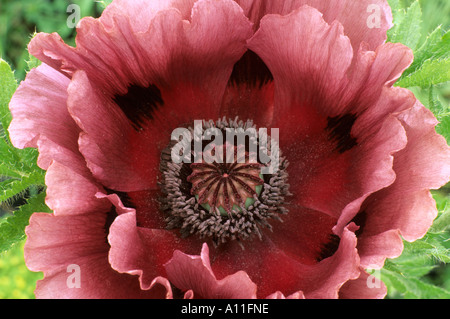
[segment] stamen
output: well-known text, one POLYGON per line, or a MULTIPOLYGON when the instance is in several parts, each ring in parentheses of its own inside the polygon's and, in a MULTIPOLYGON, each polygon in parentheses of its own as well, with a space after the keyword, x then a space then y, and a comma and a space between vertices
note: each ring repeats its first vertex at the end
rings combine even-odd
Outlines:
MULTIPOLYGON (((249 147, 245 148, 243 155, 244 162, 238 161, 238 153, 242 154, 236 146, 231 154, 231 160, 234 154, 234 162, 230 163, 230 154, 226 154, 227 145, 217 146, 223 148, 224 163, 172 163, 169 155, 174 144, 172 143, 162 152, 160 168, 162 173, 160 186, 164 196, 160 199, 161 207, 166 214, 167 229, 179 229, 182 237, 195 235, 201 238, 210 238, 215 245, 219 245, 231 240, 241 241, 255 237, 262 239, 263 233, 261 227, 271 230, 270 219, 281 220, 280 216, 288 212, 284 207, 285 197, 289 195, 288 175, 286 169, 288 164, 286 160, 280 156, 280 167, 274 174, 262 176, 261 172, 264 164, 250 162, 249 147)), ((204 121, 202 126, 206 129, 214 127, 225 132, 226 128, 255 128, 252 121, 228 120, 224 118, 216 122, 204 121)), ((258 139, 252 137, 249 142, 258 144, 258 139)), ((271 146, 269 142, 266 149, 270 152, 271 146)), ((192 154, 192 158, 199 154, 192 154)), ((194 129, 188 128, 193 133, 194 129)))

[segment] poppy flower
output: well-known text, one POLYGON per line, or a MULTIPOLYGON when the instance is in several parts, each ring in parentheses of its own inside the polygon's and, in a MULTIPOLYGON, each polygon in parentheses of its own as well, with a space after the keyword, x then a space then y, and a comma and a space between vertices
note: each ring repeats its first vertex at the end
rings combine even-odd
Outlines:
MULTIPOLYGON (((44 279, 37 283, 36 297, 50 298, 381 298, 387 293, 384 285, 368 286, 370 275, 365 269, 382 267, 385 259, 401 255, 403 238, 412 241, 424 235, 438 212, 429 190, 443 186, 450 178, 450 151, 443 137, 435 133, 436 119, 408 90, 392 86, 414 59, 411 50, 400 44, 385 43, 387 30, 392 26, 391 10, 385 0, 299 0, 295 1, 227 0, 113 1, 99 19, 83 18, 77 27, 76 47, 67 46, 57 34, 38 33, 29 44, 29 52, 44 63, 29 73, 9 103, 13 118, 9 131, 13 143, 17 148, 34 147, 39 149, 38 165, 46 170, 47 204, 54 214, 34 213, 26 230, 25 260, 31 271, 44 271, 44 279), (206 136, 209 129, 219 132, 267 129, 268 136, 248 138, 260 150, 266 146, 266 155, 274 155, 279 149, 277 170, 263 174, 267 166, 260 155, 251 163, 249 148, 244 147, 241 164, 237 162, 239 149, 231 147, 231 164, 205 160, 206 145, 200 141, 201 150, 186 153, 186 160, 176 163, 171 155, 178 154, 172 132, 196 133, 195 123, 201 123, 200 136, 206 136), (369 27, 370 10, 375 4, 376 24, 369 27), (72 277, 71 269, 78 269, 77 278, 72 277)), ((214 156, 229 148, 223 143, 207 153, 214 156)))

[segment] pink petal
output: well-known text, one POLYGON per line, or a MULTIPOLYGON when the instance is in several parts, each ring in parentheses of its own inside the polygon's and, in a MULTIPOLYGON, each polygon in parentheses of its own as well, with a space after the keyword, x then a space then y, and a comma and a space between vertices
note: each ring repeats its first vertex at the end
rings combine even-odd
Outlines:
POLYGON ((79 130, 67 111, 67 90, 70 80, 62 74, 44 64, 30 71, 13 96, 10 103, 10 108, 13 118, 9 128, 12 144, 18 148, 37 147, 41 150, 38 163, 42 169, 47 169, 53 159, 57 159, 61 162, 72 166, 83 161, 78 150, 76 141, 78 138, 79 130))
POLYGON ((406 130, 408 138, 408 147, 395 156, 398 163, 396 167, 396 172, 404 178, 408 175, 409 183, 406 185, 422 187, 425 183, 427 188, 432 189, 437 189, 446 184, 450 179, 450 149, 444 137, 435 132, 435 127, 438 123, 432 112, 428 110, 418 101, 413 108, 400 113, 399 118, 406 130), (423 168, 417 171, 417 167, 423 168), (413 171, 412 175, 409 174, 413 171))
MULTIPOLYGON (((351 176, 352 182, 356 189, 355 191, 352 187, 347 187, 347 192, 351 189, 353 197, 343 209, 340 213, 339 220, 334 231, 338 232, 357 214, 364 200, 373 193, 390 185, 395 181, 396 175, 393 167, 394 153, 402 149, 406 146, 406 135, 402 125, 394 116, 388 116, 384 121, 381 128, 376 134, 366 141, 361 142, 359 151, 352 163, 352 170, 347 173, 351 176), (360 176, 364 176, 363 180, 360 176)), ((354 129, 358 126, 357 122, 354 129)))
POLYGON ((207 244, 203 244, 202 250, 200 256, 193 256, 187 255, 179 251, 175 251, 173 257, 165 266, 169 280, 180 289, 184 291, 191 289, 196 297, 215 299, 221 298, 226 299, 251 299, 256 298, 256 286, 244 271, 240 271, 232 275, 227 276, 221 280, 217 280, 211 268, 209 257, 209 250, 207 244))
POLYGON ((334 20, 339 21, 344 27, 346 35, 350 38, 354 49, 358 48, 360 44, 364 42, 368 44, 370 49, 374 50, 386 41, 386 31, 393 26, 391 9, 387 0, 364 0, 360 1, 346 0, 335 1, 319 0, 311 1, 311 5, 318 8, 324 15, 325 20, 330 23, 334 20), (368 21, 373 13, 378 14, 379 9, 379 26, 373 27, 369 26, 368 21), (376 7, 376 11, 373 11, 373 7, 376 7))
POLYGON ((95 197, 99 199, 107 199, 115 208, 116 213, 119 215, 129 213, 134 213, 137 211, 133 208, 130 208, 125 206, 122 201, 118 195, 114 193, 114 194, 107 195, 101 192, 97 192, 99 193, 96 193, 95 197))
POLYGON ((144 188, 156 188, 156 181, 152 178, 159 171, 155 166, 157 159, 154 151, 149 155, 148 147, 129 123, 124 115, 117 112, 107 111, 115 108, 114 104, 103 97, 92 86, 85 72, 79 70, 73 77, 68 90, 69 94, 68 104, 70 113, 83 131, 79 140, 79 147, 87 162, 89 168, 94 176, 107 187, 122 191, 128 191, 144 188), (140 163, 135 159, 145 145, 147 149, 140 158, 140 163), (131 148, 136 144, 140 145, 140 148, 131 148))
POLYGON ((71 169, 57 162, 53 162, 46 174, 47 195, 46 199, 46 203, 54 212, 56 216, 67 215, 76 215, 101 211, 108 211, 111 205, 106 201, 95 198, 96 192, 103 191, 103 188, 94 181, 83 176, 77 173, 71 169))
MULTIPOLYGON (((319 262, 305 264, 292 250, 285 246, 271 242, 266 235, 262 241, 257 240, 245 245, 245 251, 237 244, 217 249, 211 254, 212 268, 216 277, 223 277, 241 270, 245 271, 258 288, 257 297, 262 298, 278 292, 289 295, 302 291, 306 298, 337 298, 339 288, 348 280, 357 278, 359 274, 359 259, 356 248, 356 237, 353 232, 356 228, 351 224, 341 235, 339 244, 335 253, 319 262)), ((296 243, 303 248, 303 243, 296 243)))
MULTIPOLYGON (((304 132, 309 134, 314 130, 320 131, 320 117, 324 115, 334 117, 346 113, 360 114, 364 117, 376 119, 375 123, 391 112, 399 111, 395 103, 388 104, 382 109, 372 106, 383 93, 383 88, 391 86, 411 63, 413 59, 411 50, 400 44, 383 44, 373 52, 365 45, 353 50, 339 23, 335 21, 330 25, 326 24, 320 13, 313 9, 305 6, 284 17, 276 16, 266 16, 262 21, 261 28, 249 42, 249 47, 259 55, 267 65, 275 78, 275 83, 284 83, 275 87, 275 103, 276 111, 273 125, 283 125, 293 141, 297 139, 296 135, 304 132), (298 121, 286 121, 286 119, 299 113, 298 121), (289 122, 296 123, 289 126, 289 122)), ((403 100, 406 93, 400 92, 403 100)), ((410 93, 410 101, 415 99, 410 93)), ((290 140, 283 137, 289 145, 290 140)), ((376 130, 379 126, 373 125, 376 130)))
POLYGON ((362 226, 360 241, 363 265, 370 263, 382 265, 385 258, 398 255, 402 248, 402 242, 398 239, 386 240, 387 236, 399 237, 398 230, 403 238, 409 241, 413 241, 424 236, 437 214, 436 205, 428 189, 436 189, 447 183, 450 178, 450 150, 444 138, 436 133, 434 128, 437 122, 432 113, 417 102, 415 106, 397 115, 406 130, 408 142, 406 147, 394 155, 394 170, 397 176, 395 182, 391 186, 376 193, 369 197, 363 205, 362 212, 356 217, 355 221, 362 226), (384 250, 379 247, 384 246, 384 250))
MULTIPOLYGON (((125 213, 116 218, 110 229, 110 233, 108 237, 111 247, 109 258, 112 267, 121 273, 126 273, 139 276, 142 290, 149 289, 156 278, 167 273, 167 278, 180 289, 187 291, 186 298, 202 296, 203 297, 208 297, 199 285, 186 288, 179 281, 179 272, 175 271, 180 259, 189 258, 205 260, 207 253, 203 252, 203 258, 185 255, 178 250, 191 251, 200 244, 196 239, 188 239, 181 241, 174 233, 167 231, 137 227, 135 213, 125 213), (168 261, 171 266, 167 265, 163 267, 168 261), (174 250, 178 251, 173 255, 174 250), (147 253, 152 250, 152 254, 147 253)), ((208 275, 206 284, 214 282, 215 290, 208 292, 217 297, 222 296, 233 296, 237 297, 242 296, 249 298, 250 296, 248 292, 236 292, 234 287, 235 283, 248 283, 248 278, 243 272, 239 272, 222 280, 212 280, 212 276, 208 275)), ((198 267, 194 267, 197 271, 202 272, 198 267)), ((194 262, 196 266, 198 262, 194 262)))
POLYGON ((368 51, 362 46, 359 51, 355 51, 356 55, 354 64, 348 71, 348 77, 349 81, 344 93, 342 95, 342 104, 344 108, 343 112, 356 112, 361 114, 367 124, 364 130, 368 128, 373 128, 366 134, 370 134, 377 129, 377 123, 388 114, 401 111, 411 107, 415 102, 415 98, 411 92, 402 88, 393 88, 392 85, 410 65, 414 59, 412 50, 402 44, 396 43, 387 43, 380 46, 374 51, 368 51), (399 101, 405 105, 400 108, 395 101, 399 101), (383 98, 380 102, 380 96, 383 98))
POLYGON ((278 291, 277 292, 270 295, 265 299, 305 299, 305 297, 303 293, 301 291, 288 296, 289 297, 284 296, 284 294, 278 291))
POLYGON ((379 275, 374 274, 376 270, 371 269, 370 274, 365 271, 361 268, 361 275, 357 279, 348 281, 342 286, 339 292, 339 299, 383 299, 387 293, 387 289, 385 285, 381 280, 379 275))
POLYGON ((36 144, 39 151, 39 156, 37 162, 38 166, 43 169, 48 169, 53 161, 64 164, 63 165, 71 167, 73 171, 79 174, 88 178, 93 177, 89 170, 86 166, 85 160, 79 150, 74 151, 70 150, 64 146, 48 138, 42 134, 36 144))
MULTIPOLYGON (((367 74, 366 70, 370 71, 365 82, 365 90, 368 91, 374 88, 379 88, 383 86, 387 86, 391 87, 408 67, 413 62, 414 58, 412 50, 406 46, 399 43, 386 43, 376 48, 373 63, 370 63, 370 69, 366 66, 362 66, 365 70, 360 69, 359 71, 363 74, 367 74)), ((367 53, 367 50, 363 53, 359 50, 358 54, 367 53)))
POLYGON ((304 6, 294 12, 286 16, 269 15, 262 19, 260 28, 249 42, 248 46, 263 59, 272 73, 275 81, 275 105, 283 114, 283 108, 289 107, 294 102, 306 103, 310 102, 320 103, 317 108, 337 99, 344 83, 346 71, 352 61, 352 49, 349 39, 344 36, 342 25, 336 22, 329 25, 324 21, 320 12, 313 8, 304 6), (317 94, 325 92, 323 100, 317 100, 317 94))
POLYGON ((170 8, 177 8, 182 14, 183 19, 188 20, 191 16, 191 11, 194 5, 197 0, 154 0, 150 1, 144 0, 135 0, 132 2, 125 0, 116 0, 107 6, 100 18, 101 22, 105 25, 106 28, 110 29, 114 28, 116 23, 115 19, 119 15, 130 17, 133 20, 131 24, 134 32, 143 32, 147 31, 150 25, 151 21, 158 12, 170 8))
POLYGON ((25 262, 31 271, 44 271, 44 279, 38 281, 35 293, 38 298, 126 298, 161 297, 166 293, 162 286, 155 287, 151 292, 144 292, 140 290, 138 280, 131 276, 119 274, 111 269, 107 258, 108 248, 103 227, 105 222, 106 214, 96 213, 73 215, 56 216, 49 214, 43 214, 35 213, 30 220, 30 224, 26 230, 28 239, 25 246, 25 262), (70 285, 73 265, 77 266, 80 282, 79 288, 70 285))
POLYGON ((64 264, 67 260, 71 260, 71 263, 77 263, 77 261, 81 261, 81 257, 95 256, 105 251, 103 224, 104 225, 106 214, 98 213, 56 216, 52 214, 37 213, 32 215, 29 225, 26 230, 28 238, 25 248, 26 261, 29 268, 34 271, 49 271, 64 264), (69 234, 78 228, 81 228, 76 232, 77 236, 72 236, 69 234), (57 246, 53 244, 60 242, 57 246))
POLYGON ((55 32, 51 34, 39 33, 35 35, 28 45, 28 52, 46 64, 59 71, 70 78, 74 70, 72 63, 82 64, 83 62, 82 58, 77 56, 73 49, 69 46, 65 44, 61 37, 55 32), (67 62, 71 60, 71 64, 67 62))
MULTIPOLYGON (((339 233, 358 212, 362 202, 371 194, 393 183, 395 179, 395 173, 392 167, 394 153, 405 147, 406 139, 404 128, 394 116, 389 116, 376 125, 382 125, 377 132, 369 136, 358 136, 358 145, 350 150, 343 153, 335 152, 335 144, 331 144, 323 122, 320 133, 311 132, 296 136, 298 140, 288 144, 282 144, 283 154, 289 158, 291 164, 288 168, 291 191, 296 195, 291 201, 293 205, 290 210, 295 212, 299 206, 318 211, 340 219, 335 231, 339 233)), ((287 224, 294 229, 302 226, 302 219, 294 220, 287 224)), ((359 130, 365 123, 357 119, 353 127, 355 131, 359 130)))
POLYGON ((276 87, 275 106, 278 110, 271 126, 283 128, 280 132, 283 154, 290 159, 290 183, 296 194, 297 203, 305 207, 324 212, 337 218, 344 214, 336 230, 338 234, 358 211, 361 204, 370 194, 390 185, 396 177, 392 168, 393 154, 406 146, 405 130, 396 119, 387 117, 390 113, 402 111, 411 106, 415 99, 408 90, 388 88, 412 61, 411 51, 402 45, 385 45, 371 53, 361 48, 352 66, 352 49, 339 23, 326 24, 319 13, 314 9, 305 6, 287 16, 267 16, 262 19, 260 28, 248 45, 263 58, 272 72, 276 82, 284 84, 276 87), (333 150, 334 146, 325 132, 328 118, 355 114, 356 120, 350 132, 359 145, 350 151, 339 154, 333 150))
POLYGON ((173 299, 172 287, 167 279, 163 277, 156 277, 152 282, 150 286, 149 290, 152 290, 155 286, 159 285, 164 287, 166 291, 165 299, 173 299))
POLYGON ((169 142, 171 130, 199 118, 218 118, 221 99, 234 64, 245 51, 245 40, 251 36, 251 26, 238 5, 231 1, 217 1, 203 0, 196 3, 192 10, 192 22, 182 20, 179 12, 174 9, 160 11, 153 19, 148 32, 135 34, 130 28, 130 22, 122 14, 115 17, 122 22, 112 29, 105 28, 99 20, 85 19, 80 26, 77 39, 78 47, 74 49, 65 46, 45 34, 35 39, 31 51, 48 53, 52 46, 55 51, 51 56, 60 56, 73 79, 70 85, 68 105, 71 114, 85 133, 80 140, 80 148, 94 176, 109 188, 122 191, 133 191, 156 188, 157 165, 161 151, 169 142), (160 89, 163 101, 148 115, 151 119, 138 131, 134 130, 131 121, 114 103, 114 99, 127 93, 129 84, 145 87, 151 84, 160 89), (99 48, 105 48, 106 52, 98 52, 99 48), (105 57, 98 61, 98 55, 105 57), (80 67, 84 71, 76 71, 80 67))
POLYGON ((357 49, 362 42, 366 42, 372 50, 386 41, 386 32, 392 25, 392 17, 391 10, 387 1, 383 0, 361 0, 357 1, 349 0, 298 0, 276 1, 254 0, 236 0, 243 7, 246 14, 255 25, 255 30, 258 28, 260 20, 267 14, 275 14, 286 15, 299 8, 304 5, 308 5, 317 9, 324 15, 325 22, 331 23, 336 20, 340 22, 344 27, 346 34, 351 40, 354 49, 357 49), (368 24, 368 20, 372 21, 374 11, 379 21, 379 25, 372 27, 368 24))
POLYGON ((109 254, 109 260, 112 268, 121 273, 125 273, 133 275, 138 275, 141 289, 146 290, 150 288, 154 279, 165 274, 165 270, 163 266, 172 256, 174 250, 181 247, 193 250, 189 242, 182 242, 176 235, 169 231, 136 227, 136 214, 133 212, 118 215, 111 226, 108 238, 111 247, 109 254))
POLYGON ((363 234, 358 244, 358 250, 361 257, 361 264, 367 267, 375 267, 373 266, 381 267, 383 266, 386 258, 397 258, 402 254, 403 248, 403 242, 399 230, 392 229, 381 233, 367 236, 363 234))
POLYGON ((357 239, 354 233, 355 229, 354 224, 350 224, 344 231, 341 236, 339 247, 335 254, 331 257, 323 260, 317 267, 312 267, 308 273, 306 273, 303 285, 305 286, 304 291, 306 298, 319 298, 324 299, 333 298, 337 298, 339 294, 338 291, 343 284, 349 280, 357 278, 360 273, 358 269, 359 263, 359 257, 356 248, 357 239))
MULTIPOLYGON (((158 72, 158 76, 163 78, 170 86, 166 89, 183 91, 183 100, 177 95, 169 97, 169 104, 181 113, 188 107, 192 113, 188 119, 192 120, 196 116, 204 115, 199 118, 211 118, 218 117, 218 108, 224 91, 234 65, 245 52, 247 39, 252 36, 251 25, 247 18, 243 15, 242 9, 233 1, 222 1, 200 0, 193 7, 190 21, 171 18, 161 16, 160 21, 155 22, 155 28, 159 25, 151 41, 142 41, 145 50, 151 54, 150 60, 154 60, 167 66, 163 72, 158 72), (205 104, 195 108, 191 103, 197 104, 206 98, 211 105, 205 104), (166 38, 170 31, 174 34, 173 38, 166 38), (161 47, 160 42, 166 42, 168 47, 161 47), (178 25, 177 29, 173 30, 173 24, 178 25), (167 61, 161 61, 162 57, 167 61)), ((182 119, 186 121, 186 117, 179 119, 179 124, 182 119)), ((165 87, 161 87, 164 96, 165 87)), ((173 115, 178 114, 174 109, 173 115)))
MULTIPOLYGON (((77 69, 85 70, 89 78, 102 90, 110 94, 125 94, 130 83, 146 87, 150 82, 162 88, 168 85, 174 89, 187 83, 193 86, 190 89, 196 92, 206 92, 212 95, 211 101, 219 101, 224 89, 233 65, 245 51, 245 42, 251 35, 251 26, 239 6, 230 0, 213 1, 209 0, 201 0, 196 2, 192 10, 191 22, 185 20, 177 9, 170 8, 163 10, 141 10, 142 19, 127 16, 126 12, 134 13, 132 6, 123 6, 129 9, 119 13, 120 4, 116 4, 106 12, 106 20, 87 18, 80 20, 77 38, 77 48, 71 48, 62 43, 57 35, 38 34, 30 43, 30 53, 69 75, 73 75, 77 69), (150 26, 142 32, 142 20, 147 22, 150 26), (106 21, 104 26, 101 21, 106 21)), ((187 100, 183 105, 191 106, 187 100)))

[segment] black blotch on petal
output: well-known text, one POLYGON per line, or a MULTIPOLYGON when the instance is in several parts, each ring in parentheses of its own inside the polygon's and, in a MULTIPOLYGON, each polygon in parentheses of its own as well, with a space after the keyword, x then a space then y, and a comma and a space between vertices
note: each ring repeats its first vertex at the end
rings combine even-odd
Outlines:
POLYGON ((327 130, 329 133, 329 139, 336 142, 336 149, 339 153, 343 153, 351 149, 357 145, 357 140, 351 135, 351 131, 354 124, 356 120, 356 116, 353 114, 346 114, 346 115, 328 118, 327 130))
POLYGON ((269 69, 262 59, 254 52, 250 50, 248 50, 242 57, 234 66, 233 71, 230 77, 229 81, 229 85, 233 85, 238 86, 244 84, 256 88, 260 88, 266 84, 273 81, 273 76, 269 69))
POLYGON ((164 104, 161 93, 158 87, 153 84, 147 87, 143 87, 136 85, 131 85, 125 95, 116 95, 113 100, 120 108, 136 130, 142 130, 147 121, 153 119, 153 112, 160 106, 164 104))
POLYGON ((339 246, 340 242, 340 237, 334 234, 330 234, 329 236, 329 240, 325 243, 323 244, 319 253, 319 255, 316 259, 317 263, 327 258, 332 256, 337 250, 339 246))

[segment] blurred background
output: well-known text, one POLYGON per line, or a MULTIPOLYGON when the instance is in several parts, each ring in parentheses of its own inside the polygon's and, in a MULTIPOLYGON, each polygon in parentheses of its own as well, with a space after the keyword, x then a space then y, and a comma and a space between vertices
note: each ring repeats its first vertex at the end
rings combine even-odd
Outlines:
MULTIPOLYGON (((0 57, 8 62, 15 71, 16 78, 20 81, 24 79, 28 66, 26 62, 29 57, 26 47, 33 34, 37 32, 44 32, 48 33, 57 32, 69 44, 74 46, 76 33, 74 28, 69 27, 67 22, 73 11, 67 12, 70 4, 77 4, 81 10, 81 17, 88 16, 98 17, 105 6, 98 1, 88 0, 69 1, 65 0, 0 0, 0 57)), ((30 272, 23 262, 23 244, 17 245, 7 252, 0 254, 0 299, 11 298, 17 299, 22 298, 34 298, 35 282, 43 277, 41 273, 30 272)), ((450 30, 450 0, 420 0, 423 13, 422 33, 424 38, 440 24, 444 30, 450 30)), ((437 263, 435 267, 425 278, 429 282, 450 290, 450 266, 437 263)), ((441 209, 448 209, 449 186, 433 193, 441 209)), ((447 104, 450 99, 450 84, 446 83, 437 87, 442 98, 447 104)), ((1 216, 10 213, 13 209, 13 204, 0 203, 0 224, 2 220, 1 216)), ((413 1, 411 0, 388 0, 403 3, 407 8, 413 1)), ((388 297, 393 298, 402 297, 392 291, 388 297)), ((414 92, 420 100, 421 93, 419 90, 414 92)))
POLYGON ((81 17, 86 16, 91 16, 98 17, 101 13, 103 9, 103 5, 99 1, 87 0, 79 0, 75 1, 63 0, 0 0, 0 56, 11 65, 16 71, 16 77, 21 80, 25 77, 26 62, 28 59, 28 54, 26 47, 34 32, 44 32, 48 33, 57 32, 68 44, 73 45, 76 32, 74 28, 68 27, 67 22, 71 15, 72 11, 67 12, 70 4, 75 4, 79 6, 81 10, 81 17))

